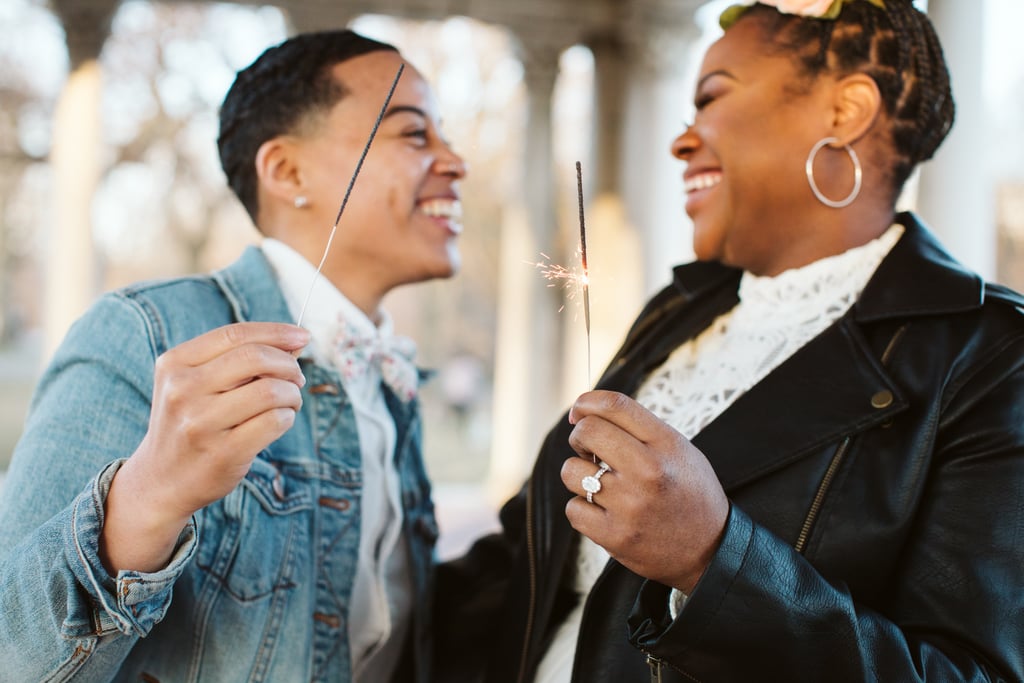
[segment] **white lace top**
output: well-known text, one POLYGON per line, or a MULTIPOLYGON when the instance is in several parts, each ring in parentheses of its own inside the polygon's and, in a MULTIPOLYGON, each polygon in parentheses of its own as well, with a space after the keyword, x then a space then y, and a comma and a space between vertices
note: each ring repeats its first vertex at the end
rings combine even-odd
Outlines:
MULTIPOLYGON (((674 351, 660 368, 653 372, 637 391, 636 400, 690 440, 742 395, 814 337, 838 320, 854 303, 877 267, 903 234, 903 227, 896 224, 875 240, 845 252, 772 277, 760 277, 744 272, 739 287, 740 302, 730 311, 719 316, 706 330, 674 351)), ((562 624, 542 662, 534 683, 562 683, 570 681, 576 641, 584 603, 583 599, 562 624)), ((574 587, 581 597, 589 593, 608 560, 608 552, 585 537, 581 538, 574 587)))

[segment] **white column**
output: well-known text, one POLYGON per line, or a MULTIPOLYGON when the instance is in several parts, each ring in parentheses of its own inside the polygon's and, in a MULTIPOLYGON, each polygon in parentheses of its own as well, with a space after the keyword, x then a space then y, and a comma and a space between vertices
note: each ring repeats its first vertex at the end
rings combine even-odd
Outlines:
POLYGON ((101 177, 102 137, 101 115, 102 75, 98 58, 108 35, 118 0, 96 0, 86 3, 75 0, 51 0, 51 5, 63 24, 71 69, 56 106, 50 158, 54 181, 53 189, 54 205, 47 241, 43 314, 43 362, 47 361, 64 336, 69 326, 93 301, 99 290, 91 221, 92 200, 101 177))
POLYGON ((98 60, 92 59, 83 62, 71 72, 60 96, 55 115, 51 156, 54 180, 54 210, 46 252, 46 287, 44 301, 44 361, 48 360, 73 321, 83 313, 95 297, 98 290, 96 277, 91 215, 92 199, 100 178, 101 125, 100 120, 101 72, 98 60))
POLYGON ((552 140, 552 99, 561 47, 532 43, 525 39, 523 45, 524 80, 527 90, 526 143, 523 151, 520 200, 507 209, 502 228, 496 349, 492 453, 487 485, 492 495, 499 500, 518 490, 527 476, 544 434, 563 407, 556 398, 561 377, 559 352, 561 348, 559 313, 561 293, 550 287, 528 263, 537 259, 542 251, 557 259, 562 255, 550 252, 557 247, 557 220, 554 190, 552 140))
POLYGON ((648 296, 670 282, 672 266, 692 258, 692 224, 685 212, 682 182, 683 164, 670 155, 671 143, 682 130, 686 117, 692 115, 694 52, 691 48, 699 39, 698 27, 692 22, 646 27, 646 34, 634 43, 628 80, 621 181, 628 220, 639 228, 643 244, 643 291, 648 296))
POLYGON ((995 277, 997 237, 993 180, 994 174, 986 153, 997 142, 990 139, 982 89, 984 12, 987 4, 984 0, 965 2, 961 0, 929 0, 928 12, 942 43, 950 70, 957 110, 955 124, 949 136, 931 161, 923 164, 919 182, 917 210, 954 256, 986 277, 995 277))

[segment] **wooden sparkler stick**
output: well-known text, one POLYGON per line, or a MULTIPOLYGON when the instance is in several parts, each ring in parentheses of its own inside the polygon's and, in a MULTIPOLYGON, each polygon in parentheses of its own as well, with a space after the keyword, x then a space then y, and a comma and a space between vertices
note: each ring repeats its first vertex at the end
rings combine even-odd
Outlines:
POLYGON ((405 66, 403 62, 399 67, 389 91, 382 105, 363 150, 348 184, 335 220, 327 241, 323 254, 315 273, 295 324, 300 327, 316 282, 320 275, 325 263, 340 221, 354 185, 365 159, 396 88, 405 66))

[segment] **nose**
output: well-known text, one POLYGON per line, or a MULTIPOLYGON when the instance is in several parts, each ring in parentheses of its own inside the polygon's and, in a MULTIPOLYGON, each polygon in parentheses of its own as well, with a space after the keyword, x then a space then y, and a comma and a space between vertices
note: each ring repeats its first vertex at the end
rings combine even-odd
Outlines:
POLYGON ((468 172, 468 166, 464 159, 456 153, 446 144, 443 152, 436 157, 433 166, 434 172, 451 178, 455 180, 459 180, 465 177, 468 172))
POLYGON ((673 142, 671 146, 671 152, 674 157, 683 161, 688 161, 692 154, 696 151, 700 144, 700 140, 695 131, 693 124, 687 124, 682 132, 673 142))

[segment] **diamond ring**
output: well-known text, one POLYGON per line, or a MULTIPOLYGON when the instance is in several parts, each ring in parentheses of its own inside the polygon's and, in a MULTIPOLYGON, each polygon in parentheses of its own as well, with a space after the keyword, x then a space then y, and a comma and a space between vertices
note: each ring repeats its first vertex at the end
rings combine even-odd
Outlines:
POLYGON ((588 503, 593 503, 593 495, 601 491, 602 487, 600 478, 611 469, 606 463, 602 461, 597 471, 592 475, 585 476, 581 481, 581 485, 586 494, 586 499, 588 503))

